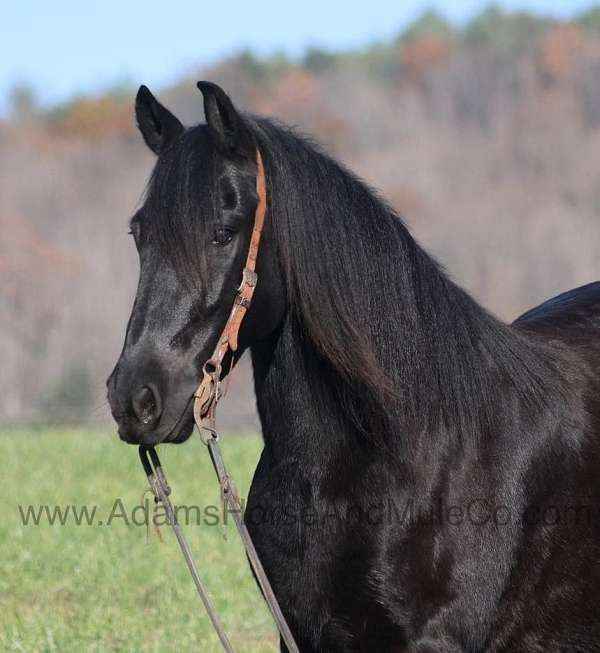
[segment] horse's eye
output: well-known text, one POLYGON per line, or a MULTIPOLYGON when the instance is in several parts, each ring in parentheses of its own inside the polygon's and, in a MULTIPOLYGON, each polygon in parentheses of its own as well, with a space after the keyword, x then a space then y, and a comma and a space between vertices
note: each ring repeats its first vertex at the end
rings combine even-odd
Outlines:
POLYGON ((233 231, 229 228, 222 226, 218 226, 215 230, 213 241, 213 245, 223 246, 228 244, 232 240, 233 236, 233 231))

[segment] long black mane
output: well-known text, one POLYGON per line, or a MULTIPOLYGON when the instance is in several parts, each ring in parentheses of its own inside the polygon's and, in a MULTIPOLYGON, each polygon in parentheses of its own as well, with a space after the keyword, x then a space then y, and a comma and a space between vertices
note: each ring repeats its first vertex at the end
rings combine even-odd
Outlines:
POLYGON ((524 396, 529 403, 548 404, 548 357, 539 355, 531 341, 492 316, 450 280, 444 271, 415 241, 397 213, 369 186, 323 152, 315 144, 290 129, 264 118, 257 123, 256 134, 265 161, 272 214, 278 216, 272 225, 294 316, 318 351, 356 391, 358 403, 369 397, 386 415, 401 419, 401 424, 422 430, 450 429, 467 436, 489 432, 492 408, 503 386, 524 396))

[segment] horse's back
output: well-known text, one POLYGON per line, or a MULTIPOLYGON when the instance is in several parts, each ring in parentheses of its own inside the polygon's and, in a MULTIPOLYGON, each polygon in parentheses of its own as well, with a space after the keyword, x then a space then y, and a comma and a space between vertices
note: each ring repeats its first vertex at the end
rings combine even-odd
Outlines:
POLYGON ((517 318, 513 323, 516 327, 521 327, 531 330, 550 331, 557 335, 563 332, 600 330, 600 280, 562 293, 529 310, 517 318))

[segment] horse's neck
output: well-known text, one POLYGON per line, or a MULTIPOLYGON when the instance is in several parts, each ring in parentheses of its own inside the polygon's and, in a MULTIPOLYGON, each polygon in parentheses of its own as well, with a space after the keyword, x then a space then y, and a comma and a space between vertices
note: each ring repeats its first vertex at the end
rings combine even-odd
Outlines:
POLYGON ((331 371, 325 366, 312 348, 299 337, 289 318, 276 333, 252 347, 252 357, 258 410, 262 426, 265 445, 275 459, 295 458, 299 461, 312 459, 314 464, 323 463, 325 458, 334 456, 351 445, 353 435, 349 430, 343 407, 336 403, 336 396, 332 389, 331 371))
MULTIPOLYGON (((391 464, 397 468, 413 456, 410 452, 417 431, 422 431, 426 427, 416 425, 414 419, 391 405, 389 414, 383 419, 378 415, 364 415, 371 409, 359 393, 353 397, 351 389, 343 384, 336 373, 298 332, 298 328, 288 319, 279 331, 270 338, 252 347, 252 355, 257 403, 266 448, 273 464, 292 459, 303 468, 304 473, 313 473, 317 476, 327 476, 328 467, 338 476, 344 469, 349 474, 356 472, 370 462, 377 466, 391 464), (363 421, 364 429, 356 424, 363 421)), ((423 406, 422 420, 427 421, 427 406, 423 406)))
POLYGON ((502 429, 509 431, 525 404, 530 412, 540 409, 548 397, 546 383, 554 373, 540 346, 516 330, 497 321, 444 275, 431 258, 417 245, 399 219, 363 185, 305 145, 298 145, 303 160, 294 159, 294 148, 284 149, 275 171, 288 165, 287 174, 277 172, 271 195, 273 213, 279 212, 272 225, 283 272, 291 276, 287 280, 288 300, 304 322, 304 333, 289 315, 277 333, 252 348, 257 400, 266 446, 275 458, 290 457, 317 466, 351 453, 370 439, 399 459, 419 462, 414 449, 426 450, 442 459, 448 451, 476 450, 479 437, 500 438, 502 429), (368 394, 383 376, 390 381, 394 398, 378 397, 369 405, 368 394), (335 209, 328 210, 332 187, 335 209), (314 255, 315 242, 326 252, 314 255), (354 380, 345 384, 343 374, 354 380))
POLYGON ((253 349, 257 399, 266 441, 290 451, 296 444, 304 450, 309 439, 325 440, 324 448, 347 446, 361 429, 404 457, 409 438, 424 432, 431 438, 472 440, 489 429, 489 414, 502 384, 509 393, 540 382, 530 374, 544 374, 534 352, 523 337, 488 314, 468 294, 454 284, 414 240, 399 218, 361 183, 331 161, 303 146, 302 152, 313 164, 296 166, 305 177, 301 185, 294 170, 278 176, 272 187, 272 227, 282 273, 288 275, 286 286, 290 313, 278 333, 253 349), (328 210, 330 187, 335 188, 335 209, 328 210), (389 383, 391 394, 380 392, 389 383), (317 242, 323 251, 315 252, 317 242))
MULTIPOLYGON (((506 326, 491 329, 482 310, 482 327, 477 317, 468 324, 446 325, 443 342, 429 343, 429 351, 422 350, 402 364, 418 361, 395 377, 413 386, 400 387, 398 404, 390 403, 388 415, 380 423, 382 432, 366 433, 356 427, 354 417, 364 409, 360 392, 354 397, 344 388, 335 372, 306 340, 290 318, 268 339, 252 347, 252 353, 257 401, 266 446, 273 462, 292 459, 319 474, 326 474, 327 467, 357 469, 368 459, 377 466, 405 464, 418 471, 421 457, 425 455, 431 473, 435 475, 436 461, 447 460, 448 455, 467 456, 477 449, 479 437, 501 439, 498 423, 507 426, 520 395, 532 404, 531 379, 526 368, 531 367, 532 354, 506 326), (513 407, 503 413, 503 405, 513 407), (372 435, 379 440, 372 446, 372 435), (429 360, 429 366, 422 363, 420 359, 429 360)), ((411 333, 397 333, 397 338, 411 339, 411 333)), ((388 342, 386 346, 391 352, 395 344, 388 342)))

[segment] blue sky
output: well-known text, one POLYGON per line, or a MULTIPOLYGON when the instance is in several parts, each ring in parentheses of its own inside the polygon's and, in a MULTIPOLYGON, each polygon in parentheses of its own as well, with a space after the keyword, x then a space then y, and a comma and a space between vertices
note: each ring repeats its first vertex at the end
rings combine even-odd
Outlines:
MULTIPOLYGON (((487 0, 362 0, 294 0, 194 1, 86 0, 0 0, 0 114, 6 113, 8 92, 15 84, 26 83, 34 88, 40 100, 46 104, 63 101, 77 93, 98 91, 120 82, 145 83, 156 88, 169 84, 178 77, 231 52, 248 47, 264 54, 280 49, 296 56, 307 46, 314 45, 335 49, 364 45, 374 40, 393 36, 427 8, 435 8, 460 24, 488 5, 487 0)), ((568 17, 595 4, 589 0, 501 0, 495 3, 510 9, 528 9, 553 16, 568 17)))

